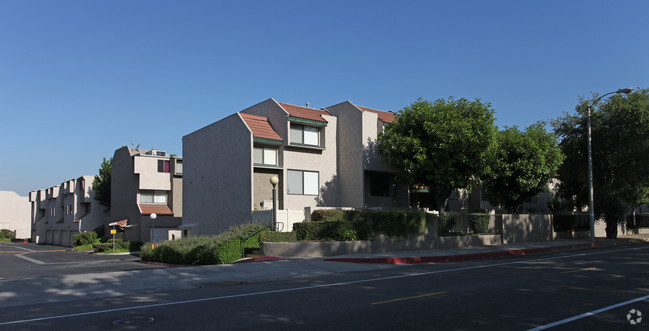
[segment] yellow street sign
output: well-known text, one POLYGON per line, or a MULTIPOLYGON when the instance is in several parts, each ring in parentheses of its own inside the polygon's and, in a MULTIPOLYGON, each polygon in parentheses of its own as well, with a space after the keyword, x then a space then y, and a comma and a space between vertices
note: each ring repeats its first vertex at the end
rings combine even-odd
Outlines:
POLYGON ((111 229, 110 232, 112 234, 116 234, 117 230, 116 232, 116 229, 111 229))

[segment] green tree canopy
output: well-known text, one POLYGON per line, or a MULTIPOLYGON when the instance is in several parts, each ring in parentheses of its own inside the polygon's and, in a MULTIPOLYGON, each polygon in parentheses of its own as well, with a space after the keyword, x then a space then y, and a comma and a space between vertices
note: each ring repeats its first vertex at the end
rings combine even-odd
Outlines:
POLYGON ((541 192, 547 191, 549 182, 555 178, 557 170, 563 159, 556 135, 545 130, 544 123, 539 122, 530 126, 524 131, 520 131, 516 126, 502 130, 497 133, 496 143, 490 165, 490 172, 483 182, 483 184, 488 192, 489 202, 494 205, 499 205, 512 212, 519 212, 525 199, 532 197, 541 192))
POLYGON ((452 97, 447 100, 439 99, 432 103, 421 98, 399 112, 394 123, 388 126, 383 134, 379 135, 379 150, 386 163, 394 169, 398 177, 411 185, 425 185, 431 194, 433 205, 438 210, 445 210, 448 195, 455 189, 469 188, 479 180, 488 169, 485 166, 489 150, 493 143, 496 130, 493 113, 489 104, 482 103, 479 99, 472 101, 462 98, 457 100, 452 97))
MULTIPOLYGON (((615 95, 601 102, 591 116, 592 128, 592 149, 594 200, 594 211, 596 219, 604 218, 607 224, 607 237, 616 238, 618 220, 622 219, 631 207, 647 204, 649 188, 649 89, 641 89, 627 95, 615 95)), ((588 205, 587 138, 587 124, 586 112, 589 101, 582 101, 577 107, 577 115, 567 114, 554 121, 555 132, 562 138, 560 145, 567 158, 558 171, 558 179, 560 180, 559 193, 566 207, 580 209, 588 205)))
POLYGON ((92 185, 92 189, 94 190, 94 199, 106 207, 110 207, 111 203, 111 182, 112 162, 112 158, 109 159, 103 158, 103 161, 99 170, 99 175, 95 175, 92 185))

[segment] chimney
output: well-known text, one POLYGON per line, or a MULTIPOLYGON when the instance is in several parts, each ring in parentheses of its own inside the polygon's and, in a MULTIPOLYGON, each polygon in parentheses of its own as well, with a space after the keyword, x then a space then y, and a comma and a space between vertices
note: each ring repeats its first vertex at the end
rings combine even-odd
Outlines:
POLYGON ((306 108, 310 108, 309 105, 311 105, 307 102, 306 104, 306 108))

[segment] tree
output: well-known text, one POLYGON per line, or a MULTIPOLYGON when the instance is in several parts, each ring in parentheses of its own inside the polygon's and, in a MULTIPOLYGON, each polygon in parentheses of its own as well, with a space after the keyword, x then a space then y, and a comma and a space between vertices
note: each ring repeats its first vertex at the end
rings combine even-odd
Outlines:
POLYGON ((535 196, 539 193, 548 190, 548 183, 555 178, 557 170, 564 158, 559 147, 557 136, 545 130, 544 123, 539 122, 528 127, 524 132, 519 130, 516 126, 499 131, 496 136, 496 144, 490 165, 490 173, 482 183, 489 193, 489 202, 494 205, 499 205, 512 212, 519 212, 525 199, 535 196))
MULTIPOLYGON (((608 238, 615 238, 617 234, 617 224, 631 208, 644 204, 648 201, 649 183, 649 89, 642 89, 627 95, 615 95, 601 102, 591 116, 594 201, 594 211, 596 219, 604 218, 607 224, 606 233, 608 238)), ((553 122, 556 132, 562 139, 560 145, 567 159, 558 171, 559 193, 568 206, 573 206, 579 210, 588 205, 586 109, 588 101, 581 101, 577 108, 577 115, 566 114, 553 122)))
POLYGON ((488 170, 485 166, 489 151, 493 144, 496 130, 493 113, 489 104, 482 103, 479 99, 472 101, 462 98, 457 100, 452 97, 447 100, 439 99, 432 103, 421 98, 398 113, 394 122, 386 128, 385 132, 379 136, 379 150, 385 162, 395 170, 397 177, 411 185, 425 185, 431 194, 432 204, 436 210, 444 210, 449 196, 453 189, 471 188, 488 170))
POLYGON ((99 175, 95 175, 92 185, 92 189, 95 191, 94 199, 106 207, 110 207, 111 203, 111 182, 112 162, 112 158, 109 159, 103 158, 99 171, 99 175))

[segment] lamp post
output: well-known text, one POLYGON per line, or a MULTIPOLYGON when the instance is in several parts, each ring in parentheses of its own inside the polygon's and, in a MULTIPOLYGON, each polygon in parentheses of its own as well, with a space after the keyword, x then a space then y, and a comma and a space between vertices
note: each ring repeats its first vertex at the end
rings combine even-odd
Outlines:
POLYGON ((617 93, 620 94, 620 93, 627 94, 632 92, 634 88, 623 88, 616 91, 607 93, 594 100, 593 102, 587 104, 587 130, 588 152, 588 173, 589 195, 589 209, 590 231, 591 240, 593 243, 595 239, 594 234, 594 191, 593 186, 592 151, 591 122, 591 117, 592 107, 596 105, 600 100, 606 96, 617 93))
POLYGON ((273 231, 276 231, 277 211, 276 200, 276 186, 279 182, 279 180, 278 176, 274 175, 270 178, 270 182, 272 185, 272 223, 273 231))
POLYGON ((151 213, 150 216, 151 222, 152 220, 151 235, 151 239, 152 243, 155 243, 154 239, 155 227, 155 221, 157 217, 157 214, 155 213, 151 213))

